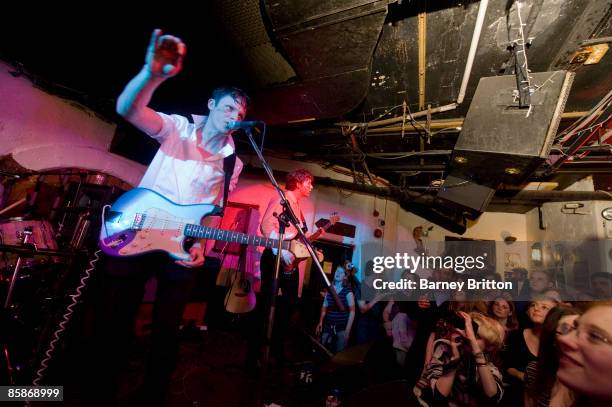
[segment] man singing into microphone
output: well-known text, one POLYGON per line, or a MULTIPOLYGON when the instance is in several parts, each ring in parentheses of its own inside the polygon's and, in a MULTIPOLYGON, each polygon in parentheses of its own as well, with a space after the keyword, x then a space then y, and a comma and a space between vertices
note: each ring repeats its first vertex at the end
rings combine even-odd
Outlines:
MULTIPOLYGON (((117 112, 129 122, 161 144, 138 187, 148 188, 181 205, 200 204, 221 204, 226 193, 225 184, 229 180, 229 191, 235 187, 242 167, 241 161, 237 157, 234 164, 228 157, 235 155, 235 147, 231 134, 232 130, 245 116, 249 99, 242 90, 231 87, 222 87, 214 90, 207 104, 209 116, 193 116, 193 123, 186 117, 156 112, 148 106, 154 91, 166 80, 178 74, 187 48, 179 38, 169 35, 161 35, 161 30, 154 30, 143 68, 126 86, 117 101, 117 112), (226 181, 226 172, 232 177, 226 181)), ((95 402, 107 405, 113 404, 119 367, 125 365, 126 351, 136 312, 143 296, 145 282, 152 276, 157 277, 157 288, 153 314, 151 351, 148 357, 141 399, 136 402, 142 405, 163 405, 168 384, 176 361, 179 327, 185 306, 190 296, 197 268, 202 266, 211 243, 196 242, 190 249, 191 260, 175 261, 165 254, 153 254, 131 258, 105 258, 98 277, 98 298, 94 324, 95 363, 96 377, 102 377, 110 383, 96 383, 95 402), (109 392, 110 400, 102 400, 101 391, 109 392)), ((212 222, 207 222, 207 226, 217 226, 212 222)))

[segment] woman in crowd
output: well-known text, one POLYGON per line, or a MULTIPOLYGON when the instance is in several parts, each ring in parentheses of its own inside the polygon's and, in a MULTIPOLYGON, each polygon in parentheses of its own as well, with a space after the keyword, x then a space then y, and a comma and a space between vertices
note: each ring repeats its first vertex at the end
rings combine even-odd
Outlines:
POLYGON ((512 331, 518 328, 518 323, 513 300, 503 295, 497 297, 488 303, 488 316, 498 321, 505 329, 507 336, 512 331))
POLYGON ((559 340, 570 332, 580 312, 572 307, 560 305, 551 310, 544 321, 540 335, 540 343, 538 351, 538 358, 536 372, 533 384, 526 388, 525 397, 525 405, 529 407, 546 407, 550 406, 559 407, 570 407, 574 401, 573 392, 558 381, 556 377, 559 364, 559 340))
POLYGON ((329 292, 326 295, 323 302, 319 322, 316 328, 317 335, 321 335, 321 341, 325 346, 329 347, 335 343, 331 350, 337 352, 344 350, 347 344, 355 315, 355 305, 354 296, 349 286, 347 273, 343 267, 338 266, 335 271, 333 280, 335 289, 344 307, 343 312, 338 306, 329 292))
POLYGON ((555 301, 545 298, 540 298, 530 302, 528 306, 527 313, 531 327, 525 329, 512 331, 509 335, 506 344, 504 354, 504 366, 508 381, 507 393, 503 403, 508 406, 518 406, 523 405, 525 383, 534 379, 539 347, 539 339, 543 323, 549 311, 557 305, 555 301))
POLYGON ((360 284, 355 278, 350 281, 357 281, 357 285, 353 284, 354 293, 357 312, 357 323, 355 331, 355 344, 361 344, 376 341, 385 336, 383 325, 383 313, 386 305, 385 301, 386 297, 385 294, 373 289, 373 280, 378 278, 378 274, 372 272, 373 262, 369 260, 365 267, 364 279, 360 284))
MULTIPOLYGON (((474 312, 470 314, 461 311, 457 313, 463 320, 464 330, 456 327, 449 330, 449 335, 435 341, 432 357, 426 369, 425 375, 430 389, 429 398, 423 394, 425 399, 430 398, 430 405, 477 406, 494 404, 498 403, 503 394, 502 377, 498 367, 491 362, 491 355, 499 350, 503 344, 504 334, 504 329, 498 322, 479 313, 474 312)), ((455 320, 451 324, 458 324, 455 320)))
POLYGON ((589 405, 593 407, 612 405, 612 387, 610 377, 612 370, 612 302, 608 301, 593 302, 585 313, 576 320, 570 332, 559 337, 559 346, 561 354, 557 376, 560 382, 581 396, 582 405, 589 405))

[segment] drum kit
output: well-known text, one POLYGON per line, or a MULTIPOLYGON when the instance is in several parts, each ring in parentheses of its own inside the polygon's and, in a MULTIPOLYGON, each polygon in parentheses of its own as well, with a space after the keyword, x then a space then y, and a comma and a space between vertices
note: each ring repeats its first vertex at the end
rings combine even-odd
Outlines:
POLYGON ((2 218, 8 207, 0 211, 0 297, 3 305, 0 314, 0 385, 13 384, 31 384, 31 379, 41 351, 48 339, 43 336, 48 333, 59 310, 68 301, 66 292, 70 291, 66 286, 73 264, 79 258, 86 258, 88 252, 85 247, 87 243, 85 237, 89 234, 91 208, 63 208, 56 209, 61 213, 77 216, 74 228, 64 228, 65 215, 55 228, 51 220, 22 217, 2 218), (70 231, 72 236, 66 236, 70 231))

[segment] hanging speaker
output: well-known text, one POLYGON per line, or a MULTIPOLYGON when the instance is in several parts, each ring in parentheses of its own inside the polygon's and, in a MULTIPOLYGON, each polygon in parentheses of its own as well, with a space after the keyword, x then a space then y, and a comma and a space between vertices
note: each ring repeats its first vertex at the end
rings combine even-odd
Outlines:
POLYGON ((548 157, 572 83, 574 74, 566 71, 530 73, 531 95, 531 104, 526 108, 519 108, 515 75, 481 78, 478 85, 453 152, 451 163, 453 170, 462 174, 463 178, 495 188, 501 183, 510 184, 521 184, 548 157))
POLYGON ((450 174, 445 180, 438 192, 437 199, 443 206, 447 206, 459 211, 464 217, 473 220, 477 219, 486 209, 496 190, 489 187, 475 183, 474 181, 450 174))

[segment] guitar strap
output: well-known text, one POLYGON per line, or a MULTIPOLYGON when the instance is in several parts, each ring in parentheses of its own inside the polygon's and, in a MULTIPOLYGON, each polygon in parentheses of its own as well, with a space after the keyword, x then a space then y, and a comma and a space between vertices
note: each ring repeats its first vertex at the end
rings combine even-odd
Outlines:
POLYGON ((306 233, 308 232, 308 228, 306 224, 305 218, 302 211, 300 206, 300 214, 302 225, 302 229, 304 233, 306 233))
MULTIPOLYGON (((236 153, 234 153, 229 156, 224 158, 223 166, 224 176, 224 180, 223 201, 221 211, 218 215, 222 217, 224 213, 224 209, 226 208, 229 194, 229 188, 231 177, 234 171, 236 159, 236 153)), ((187 118, 189 123, 194 124, 194 121, 192 115, 188 115, 187 118)))
POLYGON ((223 201, 223 205, 221 211, 221 216, 223 216, 224 210, 226 208, 229 194, 229 188, 231 177, 233 174, 234 169, 236 160, 236 154, 234 153, 229 156, 224 158, 223 168, 224 172, 224 182, 223 201))

